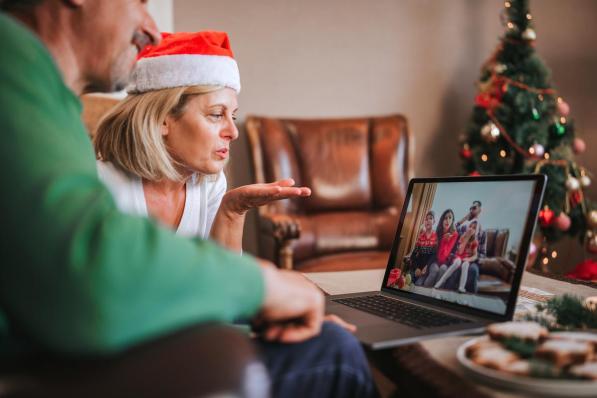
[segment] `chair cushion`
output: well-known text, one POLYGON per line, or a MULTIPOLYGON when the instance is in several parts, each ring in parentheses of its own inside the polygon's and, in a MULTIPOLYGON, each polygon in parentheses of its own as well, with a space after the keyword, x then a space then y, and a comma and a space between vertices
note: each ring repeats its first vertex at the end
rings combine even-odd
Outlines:
POLYGON ((501 280, 508 283, 512 281, 515 269, 515 265, 511 261, 506 259, 502 257, 493 257, 491 258, 484 258, 478 261, 480 274, 485 275, 491 275, 497 277, 501 280))
POLYGON ((295 264, 295 269, 301 272, 320 272, 343 271, 365 269, 386 268, 390 251, 363 251, 361 252, 353 252, 323 256, 295 264))
POLYGON ((305 216, 296 216, 295 218, 299 224, 300 236, 298 240, 292 242, 295 261, 301 261, 311 257, 349 251, 385 250, 391 247, 396 231, 398 219, 398 212, 396 208, 391 208, 383 211, 371 212, 345 211, 330 212, 305 216))

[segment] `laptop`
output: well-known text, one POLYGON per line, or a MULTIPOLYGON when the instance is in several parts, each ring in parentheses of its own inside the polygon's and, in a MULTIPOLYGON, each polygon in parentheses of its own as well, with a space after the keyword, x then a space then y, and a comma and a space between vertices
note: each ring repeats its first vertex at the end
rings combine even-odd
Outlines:
POLYGON ((365 345, 374 350, 409 344, 425 339, 444 336, 482 332, 488 324, 512 320, 523 272, 546 182, 545 175, 494 176, 434 178, 415 178, 410 181, 384 277, 379 291, 327 296, 326 311, 339 316, 358 327, 356 336, 365 345))

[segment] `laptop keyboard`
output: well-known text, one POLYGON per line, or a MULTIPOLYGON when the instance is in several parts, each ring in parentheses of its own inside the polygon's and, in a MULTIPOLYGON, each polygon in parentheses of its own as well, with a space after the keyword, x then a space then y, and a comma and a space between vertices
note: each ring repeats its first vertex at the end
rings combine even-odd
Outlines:
POLYGON ((468 320, 452 316, 422 307, 397 300, 390 299, 381 295, 366 296, 338 299, 334 299, 333 301, 382 317, 386 319, 413 327, 419 329, 446 326, 472 322, 468 320))

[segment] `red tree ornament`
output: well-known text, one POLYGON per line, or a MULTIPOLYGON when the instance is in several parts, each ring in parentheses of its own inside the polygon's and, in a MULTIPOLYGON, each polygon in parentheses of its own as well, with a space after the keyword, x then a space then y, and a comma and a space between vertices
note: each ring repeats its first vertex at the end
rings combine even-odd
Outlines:
POLYGON ((487 93, 479 93, 475 98, 475 105, 486 109, 490 108, 491 102, 491 96, 487 93))
POLYGON ((557 228, 562 231, 566 231, 570 228, 571 224, 571 220, 569 216, 566 214, 562 212, 556 218, 554 222, 556 227, 557 228))
POLYGON ((462 148, 459 154, 460 154, 461 158, 466 159, 471 159, 473 154, 471 150, 468 148, 462 148))
POLYGON ((581 190, 577 190, 572 192, 571 191, 569 198, 571 206, 574 207, 581 203, 583 199, 583 194, 581 190))
POLYGON ((542 227, 548 227, 552 225, 554 221, 554 213, 549 207, 545 206, 545 208, 539 211, 539 222, 542 227))
POLYGON ((557 105, 558 112, 563 116, 568 116, 570 112, 570 106, 565 101, 560 98, 558 98, 557 105))
POLYGON ((584 152, 586 149, 586 144, 584 140, 578 137, 573 140, 573 145, 572 143, 573 150, 576 154, 580 154, 584 152))

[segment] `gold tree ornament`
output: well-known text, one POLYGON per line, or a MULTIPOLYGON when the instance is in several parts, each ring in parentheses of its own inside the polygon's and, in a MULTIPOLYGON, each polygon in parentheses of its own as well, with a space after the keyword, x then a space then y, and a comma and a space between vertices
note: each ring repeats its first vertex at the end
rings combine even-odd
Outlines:
POLYGON ((587 239, 586 248, 590 253, 597 254, 597 235, 593 234, 592 236, 587 239))
POLYGON ((535 31, 531 28, 527 28, 522 34, 522 38, 525 40, 529 41, 533 41, 537 39, 536 38, 537 36, 535 31))
POLYGON ((579 180, 571 175, 569 175, 565 183, 566 187, 569 191, 575 191, 579 189, 580 188, 580 184, 579 180))
POLYGON ((594 229, 597 228, 597 210, 592 210, 588 212, 586 219, 589 226, 594 229))
POLYGON ((501 63, 496 63, 493 69, 495 73, 500 74, 504 73, 507 69, 507 67, 506 65, 501 63))
POLYGON ((494 143, 499 139, 500 135, 500 131, 497 125, 491 121, 490 121, 483 126, 480 133, 482 138, 487 142, 492 143, 494 143))

